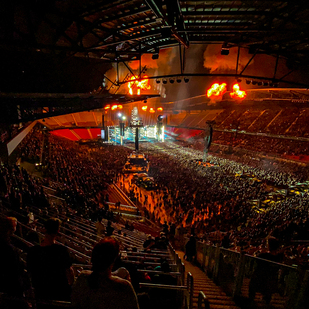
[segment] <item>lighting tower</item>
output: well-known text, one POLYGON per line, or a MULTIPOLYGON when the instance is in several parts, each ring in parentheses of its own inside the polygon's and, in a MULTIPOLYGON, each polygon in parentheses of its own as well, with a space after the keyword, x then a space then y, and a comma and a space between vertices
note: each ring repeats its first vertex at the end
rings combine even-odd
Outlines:
POLYGON ((138 118, 138 111, 137 107, 135 107, 132 109, 131 116, 130 127, 133 128, 135 128, 135 150, 138 151, 139 149, 139 140, 138 142, 139 134, 139 128, 142 127, 143 127, 143 123, 141 119, 138 118))
POLYGON ((203 158, 203 162, 206 162, 208 153, 212 140, 213 129, 212 126, 216 123, 213 121, 206 121, 205 136, 205 142, 203 158))
POLYGON ((163 142, 164 142, 164 133, 163 118, 164 118, 163 115, 159 115, 157 118, 157 140, 163 142))

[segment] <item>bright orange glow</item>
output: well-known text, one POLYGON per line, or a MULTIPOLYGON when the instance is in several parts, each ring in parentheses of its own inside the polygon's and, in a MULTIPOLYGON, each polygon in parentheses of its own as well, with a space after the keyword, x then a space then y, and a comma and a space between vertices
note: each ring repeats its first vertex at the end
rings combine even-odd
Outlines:
POLYGON ((119 105, 112 105, 111 110, 116 110, 118 106, 119 105))
POLYGON ((123 109, 123 106, 122 105, 118 105, 117 108, 119 109, 123 109))
POLYGON ((150 113, 155 113, 155 110, 151 107, 149 110, 150 113))
POLYGON ((157 110, 157 111, 162 112, 163 110, 163 108, 162 107, 158 107, 157 110))
POLYGON ((110 105, 107 105, 103 108, 106 110, 111 108, 110 105))
POLYGON ((210 89, 207 90, 207 96, 208 98, 215 97, 223 96, 223 95, 226 91, 227 90, 226 85, 227 87, 226 83, 218 84, 220 83, 216 83, 212 85, 210 89))
POLYGON ((146 105, 144 106, 142 106, 142 110, 145 111, 147 111, 148 106, 146 105))
POLYGON ((246 97, 247 93, 244 91, 240 90, 240 88, 238 84, 234 84, 233 87, 233 92, 230 93, 230 96, 233 98, 240 99, 244 99, 246 97))
POLYGON ((152 89, 151 88, 151 86, 149 84, 149 80, 147 75, 144 75, 142 80, 138 80, 135 76, 131 76, 130 80, 131 80, 128 84, 129 94, 132 95, 133 95, 133 89, 137 88, 137 95, 140 95, 141 93, 141 89, 146 90, 152 89))

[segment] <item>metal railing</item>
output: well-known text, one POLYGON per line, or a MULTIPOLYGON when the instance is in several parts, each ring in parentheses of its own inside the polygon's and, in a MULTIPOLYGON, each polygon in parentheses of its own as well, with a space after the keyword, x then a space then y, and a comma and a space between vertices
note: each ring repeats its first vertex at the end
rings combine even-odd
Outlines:
POLYGON ((222 288, 227 295, 232 296, 235 301, 242 300, 248 300, 252 301, 258 306, 260 306, 269 300, 279 308, 293 308, 297 309, 302 308, 306 298, 306 294, 309 289, 309 271, 304 271, 299 267, 291 266, 266 260, 215 246, 208 245, 203 243, 197 243, 197 261, 200 266, 215 283, 222 288), (265 269, 269 270, 269 274, 263 278, 256 272, 262 264, 265 269), (264 293, 263 285, 269 287, 269 292, 264 293), (263 297, 255 297, 255 294, 262 294, 263 297), (260 284, 259 280, 265 281, 260 284))
POLYGON ((210 303, 208 299, 202 291, 200 291, 198 297, 198 309, 210 309, 210 303))
POLYGON ((187 284, 185 285, 169 285, 161 284, 143 283, 139 283, 140 287, 145 288, 156 289, 175 290, 184 292, 183 307, 186 309, 193 309, 193 305, 194 283, 192 274, 188 271, 187 278, 187 284))

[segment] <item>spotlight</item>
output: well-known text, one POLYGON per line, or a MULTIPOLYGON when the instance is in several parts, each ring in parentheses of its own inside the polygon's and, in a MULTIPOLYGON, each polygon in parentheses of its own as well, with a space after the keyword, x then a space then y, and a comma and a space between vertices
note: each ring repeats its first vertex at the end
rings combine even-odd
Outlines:
POLYGON ((156 83, 159 84, 160 83, 160 79, 156 79, 156 83))
POLYGON ((163 84, 167 84, 167 80, 165 79, 163 79, 162 82, 163 84))
POLYGON ((274 85, 271 81, 269 84, 270 87, 273 87, 274 85))
POLYGON ((184 78, 184 82, 187 83, 189 82, 189 78, 184 78))
POLYGON ((262 86, 262 82, 260 80, 258 83, 258 86, 262 86))
POLYGON ((252 81, 252 84, 255 85, 257 84, 257 81, 252 81))
POLYGON ((229 48, 228 48, 226 43, 225 42, 222 46, 221 53, 221 55, 229 55, 229 48))
POLYGON ((251 84, 251 80, 246 80, 246 84, 249 84, 247 85, 251 84))
POLYGON ((162 121, 163 119, 163 115, 160 115, 157 117, 158 121, 162 121))
POLYGON ((264 81, 263 84, 263 86, 269 86, 269 82, 268 81, 264 81))
POLYGON ((144 100, 144 103, 147 103, 147 100, 144 100))
POLYGON ((239 83, 243 82, 242 81, 242 79, 238 78, 237 81, 239 83))
POLYGON ((169 81, 172 85, 173 84, 175 80, 171 78, 169 81))
POLYGON ((180 77, 176 79, 177 83, 181 83, 181 78, 180 77))

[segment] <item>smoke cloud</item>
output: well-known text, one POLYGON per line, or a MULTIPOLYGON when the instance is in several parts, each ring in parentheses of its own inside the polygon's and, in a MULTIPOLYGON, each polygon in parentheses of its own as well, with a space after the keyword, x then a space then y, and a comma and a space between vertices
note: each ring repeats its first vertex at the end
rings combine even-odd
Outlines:
MULTIPOLYGON (((158 59, 152 59, 152 54, 143 54, 141 59, 141 63, 142 67, 147 66, 147 69, 158 69, 161 67, 165 66, 174 56, 171 48, 167 49, 164 49, 160 50, 158 59)), ((139 61, 138 60, 129 62, 129 66, 130 66, 132 70, 138 70, 139 68, 139 61)))
MULTIPOLYGON (((238 47, 230 48, 229 55, 221 55, 221 45, 215 44, 211 44, 207 46, 207 47, 204 53, 204 67, 210 69, 210 73, 216 72, 220 72, 234 70, 235 72, 237 59, 238 47)), ((246 49, 241 49, 240 54, 238 67, 238 71, 241 71, 249 61, 251 57, 246 49)), ((253 64, 254 60, 252 60, 250 64, 251 65, 253 64)))

